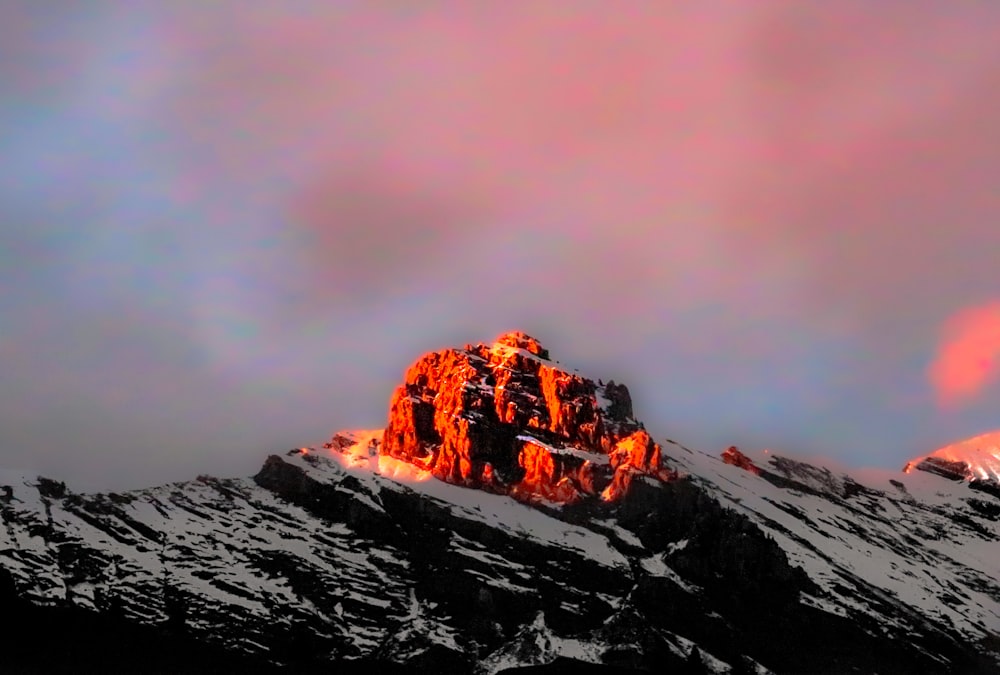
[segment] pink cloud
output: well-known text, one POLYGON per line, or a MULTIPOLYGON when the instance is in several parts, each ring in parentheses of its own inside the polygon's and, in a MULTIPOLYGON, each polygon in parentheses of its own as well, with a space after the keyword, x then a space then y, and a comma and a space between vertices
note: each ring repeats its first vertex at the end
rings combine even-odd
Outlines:
POLYGON ((1000 301, 985 305, 966 309, 948 319, 942 332, 942 340, 935 359, 929 370, 929 377, 942 406, 951 407, 970 401, 1000 377, 1000 301))
MULTIPOLYGON (((852 428, 874 419, 861 438, 924 420, 925 388, 909 385, 937 337, 937 316, 996 295, 995 268, 1000 255, 1000 72, 999 3, 830 2, 620 3, 592 0, 559 3, 465 2, 459 0, 253 3, 220 0, 207 3, 109 3, 47 23, 54 3, 19 2, 0 24, 0 84, 13 83, 14 120, 14 139, 32 151, 52 143, 67 150, 103 146, 100 127, 124 142, 107 146, 108 164, 117 164, 125 145, 155 172, 121 161, 122 174, 100 181, 116 205, 147 178, 154 218, 129 218, 129 229, 176 227, 184 246, 159 248, 153 236, 147 264, 178 278, 177 303, 191 303, 175 331, 134 315, 161 339, 182 345, 191 335, 198 358, 248 383, 267 378, 319 400, 320 382, 331 397, 323 410, 354 426, 367 409, 383 415, 385 396, 414 352, 520 327, 536 333, 562 354, 624 378, 661 418, 709 415, 708 429, 724 428, 726 395, 779 424, 837 429, 828 442, 848 444, 852 428), (96 128, 69 123, 88 110, 100 121, 96 128), (895 405, 913 416, 887 421, 880 414, 895 405), (674 410, 670 391, 691 399, 674 410)), ((930 377, 944 406, 969 401, 997 377, 996 314, 993 304, 951 322, 930 377)), ((117 256, 122 235, 61 207, 71 226, 101 228, 117 256)), ((77 180, 61 185, 60 198, 76 189, 77 180)))
MULTIPOLYGON (((244 13, 227 1, 193 12, 179 6, 159 25, 171 67, 159 109, 190 180, 214 192, 231 183, 298 241, 295 283, 304 315, 410 290, 463 286, 471 270, 497 284, 534 279, 506 291, 526 302, 572 311, 630 300, 628 316, 662 315, 697 304, 718 304, 731 313, 781 314, 845 335, 885 332, 871 323, 911 321, 981 294, 981 269, 1000 247, 1000 198, 988 178, 997 172, 1000 46, 993 35, 998 9, 992 4, 937 9, 929 4, 843 2, 813 6, 771 1, 689 9, 637 1, 621 12, 596 2, 511 8, 511 4, 441 2, 406 11, 378 1, 337 9, 320 1, 244 13), (558 285, 566 282, 588 292, 564 293, 558 285), (598 276, 593 269, 628 271, 598 276)), ((281 313, 299 304, 276 302, 281 313)))

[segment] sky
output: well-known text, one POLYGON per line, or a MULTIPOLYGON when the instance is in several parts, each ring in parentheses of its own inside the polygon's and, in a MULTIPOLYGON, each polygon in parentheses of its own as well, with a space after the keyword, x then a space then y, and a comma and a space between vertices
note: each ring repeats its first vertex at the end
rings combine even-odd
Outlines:
POLYGON ((505 330, 524 330, 584 375, 628 383, 638 416, 655 435, 709 451, 730 446, 830 458, 850 466, 901 467, 909 458, 1000 426, 1000 46, 1000 3, 912 1, 602 2, 240 0, 148 2, 5 0, 0 15, 0 467, 42 472, 81 490, 126 489, 195 477, 252 475, 269 453, 321 442, 339 429, 384 427, 390 395, 410 363, 427 350, 492 340, 505 330))

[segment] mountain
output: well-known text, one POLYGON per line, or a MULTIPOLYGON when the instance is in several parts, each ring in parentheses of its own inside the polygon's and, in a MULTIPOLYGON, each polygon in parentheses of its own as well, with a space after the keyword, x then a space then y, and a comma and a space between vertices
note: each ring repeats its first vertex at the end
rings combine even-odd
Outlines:
POLYGON ((1000 673, 1000 491, 983 445, 917 459, 905 471, 845 473, 769 453, 752 458, 733 446, 723 453, 701 453, 666 439, 657 442, 634 416, 627 386, 588 379, 554 360, 535 338, 509 332, 495 342, 433 352, 417 359, 392 397, 386 429, 340 433, 318 447, 300 447, 269 456, 254 478, 209 478, 120 493, 79 494, 50 477, 0 476, 0 607, 17 618, 0 648, 10 672, 140 672, 362 672, 497 673, 501 672, 862 673, 1000 673))

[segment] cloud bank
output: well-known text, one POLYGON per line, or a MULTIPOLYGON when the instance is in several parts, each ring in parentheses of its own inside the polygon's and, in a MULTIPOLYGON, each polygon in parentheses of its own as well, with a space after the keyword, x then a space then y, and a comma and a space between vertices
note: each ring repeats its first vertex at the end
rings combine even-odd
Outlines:
POLYGON ((384 423, 385 401, 409 360, 424 350, 522 328, 594 375, 628 381, 647 426, 706 447, 761 444, 890 465, 935 445, 997 426, 997 394, 973 376, 978 357, 941 357, 927 380, 943 323, 962 308, 984 306, 1000 295, 991 271, 1000 255, 1000 126, 1000 46, 994 36, 1000 5, 881 2, 795 3, 772 1, 675 8, 641 0, 617 11, 600 2, 534 4, 438 2, 407 8, 393 2, 193 3, 125 6, 95 1, 84 10, 17 0, 0 9, 0 123, 13 132, 0 139, 0 289, 0 436, 1 451, 20 464, 70 443, 79 450, 50 459, 57 470, 95 471, 95 457, 156 476, 211 457, 211 470, 286 439, 294 446, 343 426, 384 423))

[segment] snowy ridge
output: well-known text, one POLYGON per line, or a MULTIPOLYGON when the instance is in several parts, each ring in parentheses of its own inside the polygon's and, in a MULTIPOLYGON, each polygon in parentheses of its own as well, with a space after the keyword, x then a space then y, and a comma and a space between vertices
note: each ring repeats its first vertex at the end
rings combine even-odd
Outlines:
POLYGON ((432 478, 429 473, 401 460, 377 454, 381 431, 354 431, 338 434, 355 440, 354 444, 340 451, 324 455, 313 449, 291 455, 286 461, 301 468, 309 475, 321 482, 339 483, 344 475, 350 475, 367 484, 376 496, 384 490, 409 490, 429 498, 467 519, 479 522, 508 532, 516 536, 534 539, 543 544, 576 551, 611 568, 628 568, 628 560, 612 547, 606 537, 585 528, 571 525, 505 496, 486 493, 449 484, 432 478))
MULTIPOLYGON (((70 604, 104 612, 116 607, 129 619, 155 625, 182 622, 191 635, 283 664, 289 657, 287 635, 303 636, 310 648, 330 659, 366 658, 453 672, 497 673, 505 668, 551 662, 557 658, 630 668, 676 668, 694 658, 709 673, 796 672, 811 668, 779 644, 763 644, 767 625, 793 612, 799 640, 815 636, 814 650, 843 632, 852 643, 866 637, 876 641, 848 653, 865 653, 877 645, 904 645, 891 659, 913 651, 920 671, 950 673, 957 653, 1000 633, 1000 496, 930 472, 847 474, 773 455, 754 458, 761 476, 668 441, 665 460, 685 477, 672 482, 636 481, 635 493, 620 505, 528 506, 512 498, 446 483, 411 464, 379 453, 382 431, 342 432, 321 447, 301 447, 271 457, 253 480, 208 478, 117 494, 77 495, 56 481, 4 474, 0 489, 0 567, 12 576, 19 594, 40 604, 70 604), (769 599, 768 576, 783 564, 768 547, 780 548, 810 579, 787 605, 769 599), (731 513, 705 503, 706 494, 756 524, 773 542, 755 539, 731 513), (742 555, 742 577, 705 574, 707 567, 742 555)), ((843 672, 851 663, 829 661, 827 673, 843 672)), ((782 585, 800 584, 792 574, 782 585)))
POLYGON ((970 489, 968 485, 927 473, 861 472, 863 484, 846 475, 771 454, 753 460, 764 473, 761 477, 703 453, 674 444, 666 449, 672 462, 691 474, 693 479, 724 504, 748 516, 779 543, 794 563, 804 568, 822 590, 821 597, 806 597, 802 600, 828 612, 848 616, 869 616, 876 625, 915 632, 927 618, 961 639, 976 643, 1000 633, 1000 499, 995 495, 970 489))
POLYGON ((248 480, 206 481, 183 483, 118 495, 90 497, 67 501, 42 497, 39 508, 29 501, 31 491, 15 491, 12 507, 18 526, 10 525, 0 535, 1 560, 25 595, 39 601, 65 601, 96 609, 94 593, 120 601, 127 616, 151 623, 168 620, 170 592, 188 599, 191 629, 212 641, 226 635, 231 622, 239 625, 244 650, 258 651, 275 624, 309 623, 317 630, 344 639, 359 648, 377 644, 384 630, 377 619, 387 606, 406 604, 407 588, 397 583, 391 568, 406 565, 392 549, 377 546, 340 526, 314 522, 304 510, 284 503, 248 480), (334 600, 294 588, 297 575, 315 575, 345 590, 334 600), (64 569, 60 564, 59 548, 70 545, 90 549, 77 564, 91 569, 64 569), (298 574, 274 577, 261 572, 294 557, 298 574), (338 605, 351 611, 353 621, 348 622, 321 607, 338 605), (59 530, 58 544, 45 538, 46 521, 59 530))
MULTIPOLYGON (((46 489, 18 474, 7 482, 12 496, 3 504, 5 528, 0 529, 0 565, 11 573, 21 595, 42 603, 68 603, 103 611, 112 597, 130 619, 153 624, 169 621, 178 598, 189 630, 204 639, 249 653, 268 653, 277 635, 307 624, 317 640, 328 642, 336 656, 349 659, 367 655, 404 663, 436 647, 461 655, 468 650, 446 608, 413 595, 423 581, 414 569, 413 552, 363 533, 365 523, 338 522, 319 517, 246 479, 222 480, 209 478, 120 494, 80 496, 49 480, 46 489), (82 551, 67 569, 65 550, 82 551)), ((385 500, 394 495, 415 498, 446 511, 455 520, 492 529, 512 542, 530 542, 550 560, 532 566, 517 549, 497 550, 455 531, 441 552, 469 578, 496 593, 532 597, 539 577, 555 582, 582 564, 581 573, 595 565, 613 575, 628 575, 629 562, 601 533, 563 522, 505 496, 487 494, 433 480, 410 464, 376 454, 381 432, 360 431, 337 434, 342 447, 297 449, 287 452, 281 461, 371 512, 386 514, 385 500)), ((589 589, 566 589, 564 607, 582 607, 588 603, 589 589)))

